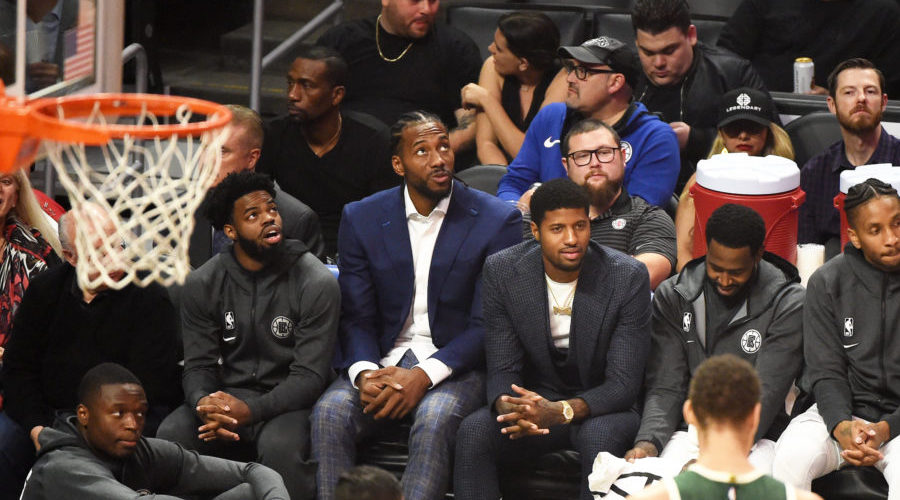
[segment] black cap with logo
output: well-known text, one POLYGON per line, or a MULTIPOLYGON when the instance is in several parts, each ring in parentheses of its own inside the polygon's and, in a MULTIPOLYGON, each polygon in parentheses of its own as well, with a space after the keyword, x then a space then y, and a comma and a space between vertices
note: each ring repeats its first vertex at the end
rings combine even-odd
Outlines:
POLYGON ((770 96, 765 92, 747 87, 743 87, 726 92, 720 101, 719 114, 719 121, 717 127, 721 128, 738 120, 748 120, 759 124, 768 127, 774 118, 774 106, 770 96))
POLYGON ((624 75, 627 84, 633 89, 637 82, 641 69, 636 54, 630 47, 618 40, 610 37, 601 36, 584 42, 579 46, 563 46, 559 48, 558 52, 561 57, 574 59, 582 63, 591 64, 601 64, 608 65, 611 69, 624 75))

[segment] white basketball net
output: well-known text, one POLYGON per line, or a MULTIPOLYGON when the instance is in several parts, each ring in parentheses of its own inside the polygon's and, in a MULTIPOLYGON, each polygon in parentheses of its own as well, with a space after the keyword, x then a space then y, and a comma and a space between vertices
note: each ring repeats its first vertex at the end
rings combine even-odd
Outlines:
MULTIPOLYGON (((78 253, 77 272, 79 287, 88 290, 107 288, 120 289, 132 282, 143 287, 154 281, 166 286, 183 282, 189 271, 188 242, 194 226, 194 215, 220 168, 223 128, 192 136, 157 137, 153 139, 137 140, 129 136, 113 140, 102 146, 88 146, 78 143, 44 141, 44 146, 70 198, 76 230, 75 245, 78 253)), ((96 103, 93 113, 82 122, 93 124, 113 123, 116 117, 105 117, 96 103)), ((145 105, 137 120, 152 129, 161 124, 145 105)), ((178 109, 173 118, 180 124, 188 124, 192 114, 187 105, 178 109)), ((59 119, 65 118, 59 108, 59 119)))

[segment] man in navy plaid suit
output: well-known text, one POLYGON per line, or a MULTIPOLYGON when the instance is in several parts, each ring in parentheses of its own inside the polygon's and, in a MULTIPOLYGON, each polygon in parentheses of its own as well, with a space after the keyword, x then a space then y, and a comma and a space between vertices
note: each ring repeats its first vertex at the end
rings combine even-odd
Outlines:
POLYGON ((450 466, 457 428, 463 418, 484 403, 484 332, 481 315, 481 269, 487 256, 522 240, 520 212, 496 198, 452 180, 454 158, 446 127, 432 113, 414 112, 403 115, 391 131, 393 169, 404 178, 404 186, 386 190, 345 207, 338 235, 339 277, 342 299, 338 365, 342 373, 315 405, 312 418, 312 457, 319 462, 317 481, 319 500, 331 500, 340 474, 355 464, 355 442, 380 428, 412 414, 413 420, 409 441, 409 461, 401 482, 406 500, 433 500, 442 498, 449 486, 450 466))
POLYGON ((454 495, 459 500, 499 498, 498 469, 499 465, 524 465, 545 452, 572 447, 580 452, 582 464, 581 499, 592 499, 586 481, 596 454, 603 450, 620 456, 628 449, 641 421, 636 408, 650 343, 650 295, 647 269, 634 258, 590 241, 589 201, 584 190, 565 177, 544 183, 531 197, 532 231, 536 241, 522 243, 489 257, 483 271, 483 307, 487 364, 487 406, 465 418, 458 431, 454 476, 454 495))

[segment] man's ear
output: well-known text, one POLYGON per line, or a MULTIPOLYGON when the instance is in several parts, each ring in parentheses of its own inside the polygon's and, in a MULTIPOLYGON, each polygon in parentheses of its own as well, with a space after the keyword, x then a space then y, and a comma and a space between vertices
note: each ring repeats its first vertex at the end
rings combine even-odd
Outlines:
POLYGON ((826 102, 827 106, 830 113, 836 115, 836 111, 835 104, 833 99, 830 95, 826 97, 826 102))
POLYGON ((402 177, 405 177, 405 170, 401 161, 400 157, 394 154, 391 159, 393 169, 396 174, 402 177))
POLYGON ((80 425, 83 427, 87 427, 89 419, 89 411, 84 404, 79 404, 76 410, 76 415, 80 425))
POLYGON ((684 402, 683 407, 683 415, 685 422, 696 427, 697 427, 697 421, 696 416, 693 410, 690 400, 689 399, 684 402))
POLYGON ((856 231, 852 227, 848 227, 847 232, 848 238, 852 245, 857 249, 861 249, 861 241, 856 231))
POLYGON ((257 163, 260 157, 261 153, 261 148, 254 148, 249 151, 248 156, 248 163, 247 170, 254 170, 257 163))
POLYGON ((333 88, 332 93, 332 106, 336 107, 340 105, 344 98, 346 93, 346 88, 342 85, 338 85, 333 88))
POLYGON ((228 224, 226 223, 223 227, 223 231, 226 236, 234 242, 237 238, 237 233, 235 228, 232 224, 228 224))
POLYGON ((538 225, 532 220, 530 223, 530 227, 533 238, 538 242, 540 242, 540 231, 538 225))

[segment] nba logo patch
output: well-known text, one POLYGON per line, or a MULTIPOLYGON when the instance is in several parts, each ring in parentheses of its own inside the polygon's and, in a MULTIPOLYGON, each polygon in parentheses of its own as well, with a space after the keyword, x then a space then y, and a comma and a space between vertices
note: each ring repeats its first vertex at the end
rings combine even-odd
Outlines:
POLYGON ((844 328, 843 335, 846 337, 852 337, 854 332, 854 318, 850 317, 846 317, 848 318, 844 318, 844 328))
POLYGON ((683 318, 683 322, 682 326, 683 330, 685 333, 689 333, 692 320, 692 313, 688 312, 685 312, 683 318))
POLYGON ((232 311, 228 311, 225 315, 225 329, 228 330, 232 330, 235 328, 234 319, 234 314, 232 311))

